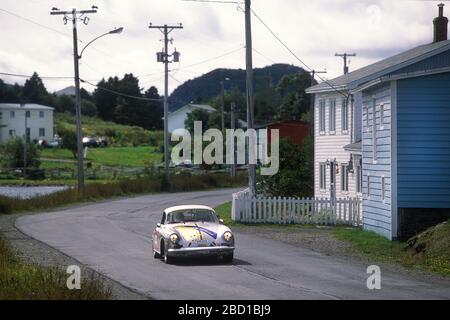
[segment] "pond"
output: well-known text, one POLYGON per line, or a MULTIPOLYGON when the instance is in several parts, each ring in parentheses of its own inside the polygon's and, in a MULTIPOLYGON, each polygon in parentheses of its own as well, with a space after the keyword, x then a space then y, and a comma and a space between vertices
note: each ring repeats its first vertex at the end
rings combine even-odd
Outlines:
POLYGON ((32 198, 38 196, 47 195, 56 192, 60 191, 65 190, 70 187, 64 186, 28 186, 30 187, 24 186, 0 186, 0 195, 9 197, 27 199, 32 198))

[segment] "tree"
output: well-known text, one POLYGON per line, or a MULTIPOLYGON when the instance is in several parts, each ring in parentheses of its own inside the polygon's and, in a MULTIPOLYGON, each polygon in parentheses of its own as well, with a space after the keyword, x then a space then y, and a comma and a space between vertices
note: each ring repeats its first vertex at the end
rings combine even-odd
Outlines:
POLYGON ((280 139, 279 160, 279 172, 273 176, 259 176, 257 186, 258 192, 268 196, 279 197, 277 196, 290 197, 302 197, 311 196, 313 191, 313 187, 310 182, 312 173, 311 166, 313 160, 312 147, 313 142, 311 138, 307 138, 302 145, 296 145, 286 139, 280 139))
POLYGON ((30 79, 26 80, 26 81, 22 90, 22 98, 24 102, 41 104, 48 104, 49 100, 49 94, 46 89, 41 79, 35 71, 30 79))
POLYGON ((203 132, 209 129, 210 128, 209 119, 210 113, 202 109, 196 109, 187 115, 187 119, 185 121, 185 127, 192 135, 194 132, 194 122, 197 121, 201 121, 202 123, 203 132))
POLYGON ((148 119, 144 127, 145 128, 153 130, 159 130, 163 129, 163 116, 164 114, 162 101, 157 101, 161 98, 156 87, 152 86, 145 92, 144 97, 150 99, 154 99, 154 101, 147 101, 145 109, 145 113, 148 119))
MULTIPOLYGON (((24 163, 24 141, 19 137, 15 137, 17 138, 10 139, 6 144, 1 146, 0 161, 3 167, 8 168, 23 168, 25 164, 24 163)), ((38 147, 33 143, 27 143, 26 152, 26 168, 38 168, 40 164, 39 158, 40 154, 38 147)))
POLYGON ((65 129, 59 129, 58 132, 59 135, 62 139, 62 147, 71 151, 75 159, 76 157, 77 159, 77 137, 76 132, 71 130, 65 129))
POLYGON ((97 84, 98 88, 94 91, 93 98, 97 107, 99 117, 104 120, 109 121, 113 120, 114 114, 115 109, 117 105, 117 95, 102 89, 118 91, 119 83, 119 77, 110 77, 106 82, 104 78, 97 84))
POLYGON ((302 114, 309 111, 310 96, 306 94, 305 89, 309 87, 311 83, 311 75, 304 71, 302 72, 285 76, 281 79, 277 87, 277 91, 283 98, 281 103, 277 111, 276 118, 279 120, 297 120, 301 119, 302 114))

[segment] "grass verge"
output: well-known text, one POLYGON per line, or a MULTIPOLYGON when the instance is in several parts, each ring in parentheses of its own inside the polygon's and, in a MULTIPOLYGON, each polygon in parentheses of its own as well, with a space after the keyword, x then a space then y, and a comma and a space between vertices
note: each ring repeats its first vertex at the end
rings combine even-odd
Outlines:
POLYGON ((80 290, 69 290, 66 285, 68 275, 63 270, 55 268, 43 267, 38 265, 25 263, 16 256, 4 239, 0 237, 0 300, 104 300, 112 298, 111 291, 103 285, 99 279, 94 278, 82 279, 80 290))
POLYGON ((47 195, 36 197, 29 199, 19 199, 0 196, 0 213, 6 214, 18 212, 44 210, 74 203, 98 200, 122 196, 140 194, 166 192, 178 192, 197 191, 220 188, 237 187, 243 186, 246 182, 246 176, 242 175, 232 178, 227 174, 189 175, 187 174, 171 175, 168 180, 163 176, 157 176, 146 178, 131 180, 121 180, 116 182, 104 183, 94 183, 85 185, 85 195, 79 195, 76 189, 69 189, 47 195))
MULTIPOLYGON (((450 220, 431 228, 405 242, 391 241, 373 232, 367 231, 361 229, 342 226, 333 226, 328 229, 332 236, 339 241, 342 241, 350 245, 349 254, 367 258, 375 262, 401 265, 407 268, 436 273, 445 276, 450 276, 450 220)), ((262 227, 277 230, 283 229, 287 232, 301 232, 307 228, 310 233, 312 230, 309 225, 288 225, 266 224, 247 224, 236 222, 231 219, 231 202, 227 202, 214 208, 225 224, 229 226, 250 227, 262 227)), ((324 232, 325 228, 320 231, 324 232)))
POLYGON ((336 238, 350 243, 353 253, 360 254, 376 261, 399 264, 408 268, 429 271, 445 276, 450 276, 450 220, 446 222, 430 228, 424 232, 410 239, 406 242, 390 241, 383 237, 375 233, 358 229, 344 228, 338 228, 332 230, 333 234, 336 238))

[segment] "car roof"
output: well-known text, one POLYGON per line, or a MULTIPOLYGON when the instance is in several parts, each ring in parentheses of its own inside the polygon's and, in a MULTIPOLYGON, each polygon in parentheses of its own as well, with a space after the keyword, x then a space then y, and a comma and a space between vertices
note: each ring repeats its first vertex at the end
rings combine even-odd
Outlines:
POLYGON ((179 206, 176 206, 168 208, 163 211, 166 213, 171 213, 176 211, 191 210, 199 209, 204 210, 209 210, 215 212, 213 211, 215 210, 210 207, 202 205, 183 205, 179 206))

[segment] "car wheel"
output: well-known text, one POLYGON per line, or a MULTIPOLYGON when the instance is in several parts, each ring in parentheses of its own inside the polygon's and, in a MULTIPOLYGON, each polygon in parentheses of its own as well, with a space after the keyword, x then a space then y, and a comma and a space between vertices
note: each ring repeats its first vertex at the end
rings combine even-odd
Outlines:
POLYGON ((165 248, 164 242, 162 242, 161 245, 161 252, 164 252, 164 258, 163 256, 164 263, 169 264, 171 264, 173 260, 168 254, 168 249, 165 248))
POLYGON ((223 261, 226 263, 232 263, 234 258, 234 253, 230 253, 232 254, 227 254, 223 256, 223 261))
POLYGON ((160 259, 161 257, 161 255, 154 250, 153 251, 153 257, 156 259, 160 259))

